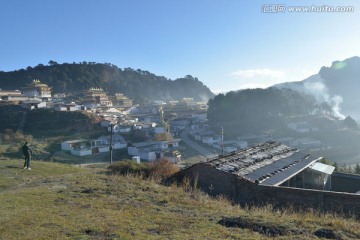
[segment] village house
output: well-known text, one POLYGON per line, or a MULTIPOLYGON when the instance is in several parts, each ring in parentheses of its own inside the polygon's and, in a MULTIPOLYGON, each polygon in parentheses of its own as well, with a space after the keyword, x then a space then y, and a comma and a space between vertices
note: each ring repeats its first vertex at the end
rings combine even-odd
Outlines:
POLYGON ((112 140, 110 140, 111 136, 103 136, 98 138, 98 140, 100 140, 102 145, 106 145, 110 146, 110 141, 112 141, 113 150, 114 149, 121 149, 126 148, 128 144, 125 140, 123 136, 119 135, 112 135, 112 140))
POLYGON ((42 108, 46 108, 47 107, 47 103, 46 102, 30 101, 23 101, 20 105, 21 107, 26 108, 30 110, 38 109, 42 108))
POLYGON ((194 102, 193 98, 184 98, 180 101, 168 101, 166 105, 164 105, 164 110, 167 112, 178 115, 179 116, 189 116, 190 119, 193 115, 194 116, 193 120, 206 121, 207 114, 206 113, 206 108, 207 108, 206 104, 197 102, 194 102))
POLYGON ((172 139, 174 140, 162 141, 153 141, 137 143, 131 143, 128 148, 128 154, 132 156, 138 156, 143 160, 149 161, 151 162, 161 158, 166 158, 171 161, 173 162, 180 161, 181 154, 176 150, 178 150, 179 144, 180 139, 172 139))
POLYGON ((40 102, 43 100, 37 97, 31 97, 23 95, 5 95, 0 97, 0 100, 8 102, 22 103, 23 102, 40 102))
POLYGON ((326 212, 335 212, 360 217, 360 195, 356 194, 360 189, 360 176, 338 173, 334 173, 334 167, 321 163, 322 157, 315 156, 277 142, 268 142, 263 144, 214 158, 202 163, 195 164, 177 173, 174 178, 180 182, 185 177, 197 182, 197 186, 211 195, 225 195, 235 202, 243 205, 256 204, 254 205, 271 204, 275 207, 291 206, 296 209, 304 209, 311 208, 326 212))
POLYGON ((140 157, 140 159, 151 162, 156 160, 157 159, 156 150, 155 144, 152 142, 145 142, 141 143, 131 143, 128 147, 128 154, 131 156, 136 156, 140 157))
POLYGON ((106 109, 107 108, 103 109, 102 113, 103 111, 103 114, 108 115, 112 115, 114 117, 116 116, 117 117, 121 116, 122 112, 119 108, 111 107, 108 108, 106 109))
POLYGON ((53 101, 54 99, 59 100, 57 101, 64 100, 66 98, 66 94, 64 93, 54 93, 52 96, 53 101))
POLYGON ((56 104, 57 103, 64 103, 66 99, 66 94, 64 93, 53 93, 52 96, 51 102, 56 104))
POLYGON ((130 133, 132 130, 132 126, 130 125, 115 124, 111 126, 109 124, 107 127, 108 132, 111 132, 111 127, 113 132, 114 133, 130 133))
POLYGON ((150 115, 146 116, 143 118, 143 122, 147 123, 151 123, 154 122, 160 123, 161 119, 160 121, 160 115, 159 117, 158 113, 155 115, 150 115))
POLYGON ((171 132, 179 132, 187 128, 189 124, 189 120, 185 119, 181 120, 174 120, 169 123, 170 124, 171 132))
POLYGON ((53 109, 56 111, 84 111, 88 109, 84 106, 76 104, 73 102, 69 103, 61 103, 53 105, 53 109))
POLYGON ((210 145, 210 146, 217 143, 221 143, 222 139, 222 136, 219 134, 208 134, 201 137, 201 142, 205 144, 210 145))
MULTIPOLYGON (((85 139, 73 140, 65 141, 61 143, 61 150, 68 151, 73 155, 79 156, 83 156, 92 155, 100 153, 109 152, 110 142, 110 136, 104 136, 97 139, 91 139, 89 140, 85 139)), ((127 144, 123 137, 119 135, 114 135, 112 141, 113 149, 119 149, 126 148, 127 144)))
POLYGON ((158 125, 154 122, 138 122, 133 124, 134 129, 143 129, 150 128, 154 128, 158 125))
POLYGON ((194 123, 196 124, 191 124, 189 130, 190 135, 195 135, 196 133, 204 131, 208 129, 209 127, 210 126, 206 123, 194 123))
POLYGON ((1 90, 0 88, 0 98, 2 98, 4 96, 21 96, 22 94, 20 90, 1 90))
POLYGON ((102 141, 98 140, 93 140, 79 139, 77 140, 73 140, 65 141, 61 143, 61 150, 68 151, 73 155, 78 156, 85 156, 94 154, 102 152, 106 152, 109 148, 109 146, 104 146, 100 147, 102 141))
POLYGON ((43 100, 36 96, 29 96, 22 94, 23 93, 19 90, 0 90, 0 100, 7 102, 23 103, 26 102, 37 103, 42 101, 43 100))
POLYGON ((217 143, 215 143, 211 146, 214 148, 221 151, 223 150, 225 154, 226 153, 230 153, 238 150, 245 149, 248 147, 247 143, 246 141, 234 140, 228 140, 226 141, 221 142, 217 143))
POLYGON ((202 138, 205 137, 215 134, 214 133, 212 130, 202 130, 204 131, 199 131, 193 132, 195 131, 190 132, 190 135, 193 135, 194 139, 198 141, 202 141, 202 138))

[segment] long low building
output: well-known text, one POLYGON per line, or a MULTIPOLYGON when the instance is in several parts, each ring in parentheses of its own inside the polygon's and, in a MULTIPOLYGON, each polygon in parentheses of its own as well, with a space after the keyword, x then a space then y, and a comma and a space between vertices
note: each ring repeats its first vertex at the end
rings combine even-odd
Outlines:
POLYGON ((65 141, 61 143, 61 150, 68 151, 73 155, 80 156, 86 156, 110 151, 110 141, 112 142, 112 145, 113 149, 120 149, 125 148, 127 147, 127 143, 121 135, 114 135, 111 140, 110 140, 111 136, 106 136, 100 137, 97 139, 82 139, 65 141))
POLYGON ((336 172, 336 178, 331 178, 335 167, 321 163, 322 157, 312 155, 294 148, 289 147, 278 142, 267 142, 267 143, 246 149, 219 156, 200 163, 195 164, 179 172, 175 175, 173 180, 180 182, 186 177, 192 180, 193 184, 211 195, 224 195, 230 198, 234 202, 242 204, 265 204, 269 203, 280 207, 288 205, 301 209, 308 208, 316 208, 322 211, 332 211, 344 213, 354 214, 360 217, 360 195, 354 193, 360 190, 360 178, 345 176, 336 172), (341 189, 340 181, 352 182, 351 192, 344 193, 341 189))

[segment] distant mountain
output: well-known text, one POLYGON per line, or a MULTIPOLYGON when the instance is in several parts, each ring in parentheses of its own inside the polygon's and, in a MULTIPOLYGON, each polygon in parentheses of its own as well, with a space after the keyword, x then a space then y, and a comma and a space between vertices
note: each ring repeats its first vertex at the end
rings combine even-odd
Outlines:
POLYGON ((342 61, 334 61, 331 67, 322 67, 318 74, 311 76, 303 81, 295 82, 290 82, 274 85, 274 87, 283 88, 288 88, 294 90, 311 94, 320 102, 326 102, 333 108, 334 112, 343 117, 349 115, 360 121, 360 57, 353 57, 342 61))
POLYGON ((40 64, 35 67, 8 72, 0 72, 0 88, 4 90, 19 89, 25 86, 34 79, 37 79, 53 88, 53 93, 61 93, 65 92, 73 94, 77 94, 92 87, 98 87, 102 88, 110 94, 121 92, 138 102, 153 100, 179 100, 185 97, 190 97, 197 101, 206 101, 214 96, 210 89, 196 78, 189 75, 175 80, 171 80, 140 69, 135 70, 130 68, 121 69, 114 65, 108 63, 102 64, 93 62, 71 63, 59 64, 51 60, 48 65, 44 65, 40 64))

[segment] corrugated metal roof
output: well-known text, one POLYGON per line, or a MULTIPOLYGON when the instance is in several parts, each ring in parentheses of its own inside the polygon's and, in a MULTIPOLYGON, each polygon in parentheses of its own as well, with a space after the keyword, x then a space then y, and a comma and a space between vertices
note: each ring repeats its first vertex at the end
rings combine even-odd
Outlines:
POLYGON ((299 162, 292 166, 281 171, 262 181, 260 184, 265 185, 270 185, 277 186, 281 184, 291 178, 297 174, 302 171, 314 162, 319 160, 321 159, 313 156, 309 156, 308 158, 303 160, 304 161, 299 162))
POLYGON ((278 185, 282 183, 303 170, 313 163, 320 159, 319 158, 279 143, 277 142, 270 142, 244 150, 239 151, 225 156, 220 156, 208 163, 220 170, 241 176, 253 182, 258 182, 259 184, 270 185, 278 185))

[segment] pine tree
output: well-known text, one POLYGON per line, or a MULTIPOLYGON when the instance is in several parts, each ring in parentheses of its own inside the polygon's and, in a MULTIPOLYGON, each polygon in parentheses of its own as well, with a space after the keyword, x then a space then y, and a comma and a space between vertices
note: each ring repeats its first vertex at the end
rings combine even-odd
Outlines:
POLYGON ((357 163, 355 168, 355 172, 356 174, 360 174, 360 167, 359 163, 357 163))

